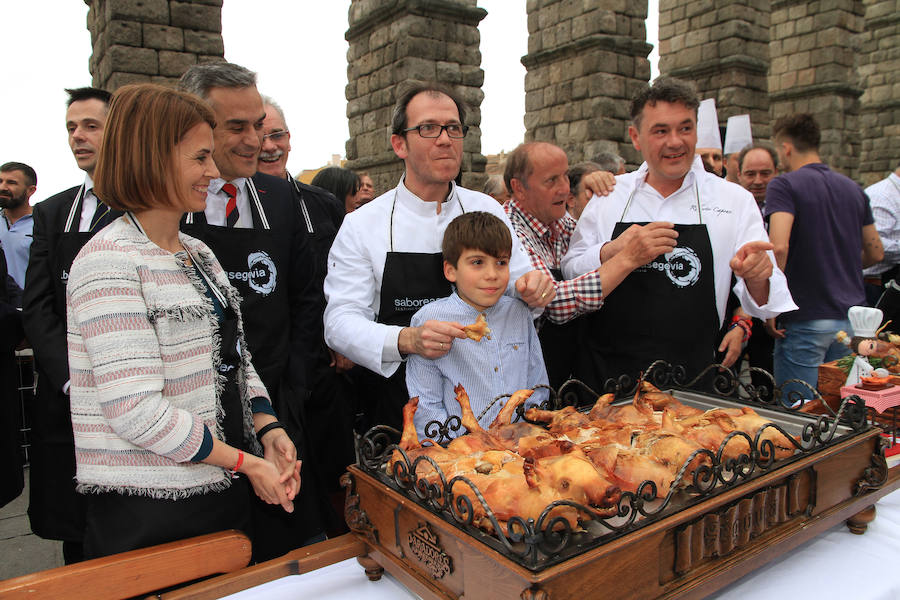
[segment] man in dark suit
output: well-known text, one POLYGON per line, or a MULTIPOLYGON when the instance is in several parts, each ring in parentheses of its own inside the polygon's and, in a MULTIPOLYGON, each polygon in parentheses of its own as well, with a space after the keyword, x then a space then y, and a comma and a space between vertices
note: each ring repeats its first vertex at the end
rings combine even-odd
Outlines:
POLYGON ((7 273, 7 265, 2 247, 0 247, 0 508, 20 495, 24 485, 21 450, 19 446, 20 410, 20 402, 17 387, 15 348, 22 338, 21 316, 17 308, 17 296, 20 291, 14 280, 7 273))
MULTIPOLYGON (((326 513, 327 535, 339 535, 347 531, 342 515, 344 496, 339 480, 348 465, 355 461, 353 427, 356 411, 356 394, 351 370, 355 364, 345 357, 330 350, 322 337, 319 341, 315 360, 308 376, 310 393, 303 405, 304 423, 329 423, 328 427, 307 427, 308 464, 330 500, 332 509, 326 513)), ((344 204, 336 199, 332 193, 321 188, 300 182, 291 176, 286 166, 291 147, 291 136, 281 107, 270 97, 262 96, 266 115, 263 124, 263 138, 259 160, 259 171, 286 179, 292 186, 301 221, 315 252, 317 264, 316 287, 320 292, 323 287, 329 249, 345 215, 344 204)), ((318 315, 320 322, 324 311, 324 303, 318 315)))
POLYGON ((30 499, 28 512, 33 532, 43 538, 62 540, 66 564, 80 561, 84 524, 84 500, 75 490, 75 467, 74 446, 68 396, 69 380, 66 334, 65 288, 71 263, 82 246, 117 215, 97 200, 92 191, 92 176, 99 151, 110 98, 109 92, 94 88, 70 89, 66 117, 69 144, 78 165, 86 174, 84 183, 55 195, 37 204, 33 210, 34 229, 23 299, 23 322, 27 339, 33 348, 39 377, 35 404, 31 408, 30 499))
MULTIPOLYGON (((285 179, 256 172, 265 113, 254 72, 228 62, 193 66, 182 76, 179 87, 204 99, 216 114, 213 157, 221 176, 209 182, 206 211, 186 215, 182 230, 209 245, 242 297, 242 314, 247 340, 255 367, 271 395, 276 412, 283 421, 302 458, 304 445, 302 404, 308 393, 307 373, 321 334, 322 290, 316 283, 315 257, 295 205, 292 188, 285 179)), ((312 479, 304 476, 294 513, 288 514, 255 501, 253 542, 255 559, 262 560, 282 554, 309 541, 315 541, 323 534, 319 506, 312 479)), ((260 441, 269 453, 265 435, 260 441)))

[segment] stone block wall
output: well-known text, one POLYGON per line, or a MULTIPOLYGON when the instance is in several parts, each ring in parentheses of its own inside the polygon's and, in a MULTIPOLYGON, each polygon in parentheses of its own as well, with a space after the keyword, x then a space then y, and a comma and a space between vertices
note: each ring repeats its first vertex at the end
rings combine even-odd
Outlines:
POLYGON ((477 25, 488 13, 475 5, 477 0, 352 0, 349 12, 349 27, 344 38, 349 42, 346 96, 350 138, 346 145, 347 168, 369 171, 377 189, 390 189, 396 185, 403 171, 403 163, 392 151, 390 143, 391 111, 401 85, 410 81, 438 81, 452 86, 470 107, 466 122, 470 129, 463 146, 462 185, 479 190, 484 183, 486 158, 481 154, 480 131, 483 72, 481 68, 480 37, 477 25))
POLYGON ((637 87, 646 84, 650 75, 649 54, 651 47, 646 41, 647 2, 626 0, 527 0, 528 24, 528 54, 521 59, 527 70, 525 81, 525 112, 526 141, 547 141, 557 144, 567 152, 570 164, 590 159, 601 151, 615 151, 633 165, 640 164, 640 156, 631 144, 627 131, 630 118, 630 99, 637 87))
POLYGON ((749 113, 754 137, 764 139, 769 137, 769 105, 767 79, 769 64, 769 0, 739 0, 728 2, 717 2, 713 0, 660 0, 659 13, 660 73, 691 81, 696 85, 701 98, 715 98, 719 122, 723 127, 730 116, 749 113))
POLYGON ((856 67, 860 51, 860 34, 863 30, 865 8, 862 0, 820 0, 809 2, 801 0, 773 0, 771 4, 770 53, 771 68, 769 73, 770 115, 773 123, 778 117, 798 112, 813 113, 822 131, 820 153, 824 161, 833 168, 855 179, 859 172, 860 140, 860 97, 863 93, 856 67))
POLYGON ((223 0, 84 0, 89 7, 87 23, 94 49, 89 66, 94 86, 112 91, 124 84, 146 82, 174 85, 187 68, 194 64, 224 60, 224 45, 221 33, 221 13, 223 0))
POLYGON ((859 42, 858 67, 861 86, 864 92, 860 99, 861 104, 859 122, 861 137, 858 179, 866 186, 882 179, 890 172, 900 167, 900 42, 900 0, 866 0, 865 23, 859 42))

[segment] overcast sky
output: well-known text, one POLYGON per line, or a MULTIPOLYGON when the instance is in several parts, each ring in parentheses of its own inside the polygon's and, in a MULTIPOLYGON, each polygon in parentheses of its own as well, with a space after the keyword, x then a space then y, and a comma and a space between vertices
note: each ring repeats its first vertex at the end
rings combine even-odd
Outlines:
MULTIPOLYGON (((334 153, 343 157, 348 136, 345 99, 347 43, 344 39, 350 0, 225 0, 223 10, 223 33, 226 59, 259 72, 259 91, 276 99, 283 107, 293 138, 288 168, 292 172, 324 165, 334 153)), ((81 182, 84 174, 77 168, 67 144, 64 123, 66 95, 62 88, 91 85, 88 63, 91 51, 90 35, 86 27, 87 6, 82 0, 5 0, 4 12, 4 74, 7 82, 0 103, 3 121, 0 139, 0 162, 22 161, 37 169, 38 187, 33 203, 81 182)), ((485 98, 482 105, 482 154, 512 150, 524 137, 524 69, 519 59, 528 52, 525 0, 478 0, 478 4, 489 12, 480 25, 485 98)), ((655 47, 657 0, 650 0, 649 40, 655 47)), ((655 48, 650 57, 655 69, 655 48)))

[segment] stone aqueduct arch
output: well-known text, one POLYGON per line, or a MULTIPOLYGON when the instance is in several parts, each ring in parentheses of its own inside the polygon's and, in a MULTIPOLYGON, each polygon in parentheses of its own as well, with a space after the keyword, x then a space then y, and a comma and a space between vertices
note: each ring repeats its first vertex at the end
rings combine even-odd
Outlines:
MULTIPOLYGON (((900 165, 900 0, 659 0, 660 72, 694 81, 704 97, 716 97, 721 125, 733 114, 750 113, 757 138, 768 139, 773 116, 799 111, 814 112, 823 128, 822 155, 829 164, 867 185, 900 165)), ((565 148, 574 163, 605 149, 617 151, 633 164, 640 160, 627 138, 628 97, 650 77, 645 26, 647 0, 528 0, 528 53, 521 59, 526 68, 526 140, 549 140, 565 148)), ((481 154, 480 131, 483 75, 478 24, 488 13, 473 0, 351 0, 346 37, 349 43, 346 96, 350 135, 346 148, 349 168, 369 170, 380 190, 394 185, 403 169, 389 148, 390 112, 399 84, 408 80, 438 80, 455 86, 473 109, 468 122, 473 128, 464 143, 462 184, 475 187, 484 179, 485 159, 481 154)), ((86 0, 93 52, 90 64, 94 85, 111 89, 136 81, 172 83, 193 63, 225 60, 220 18, 223 0, 86 0)))

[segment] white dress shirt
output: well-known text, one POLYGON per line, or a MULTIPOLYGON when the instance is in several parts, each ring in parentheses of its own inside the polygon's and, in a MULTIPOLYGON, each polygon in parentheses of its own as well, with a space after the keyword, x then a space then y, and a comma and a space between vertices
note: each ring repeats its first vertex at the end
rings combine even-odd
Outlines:
POLYGON ((402 181, 398 186, 352 212, 347 214, 330 250, 324 289, 327 305, 324 315, 326 344, 354 362, 386 377, 394 373, 402 360, 397 344, 401 327, 376 323, 386 255, 390 248, 391 216, 393 207, 393 252, 440 253, 445 229, 452 220, 464 212, 483 211, 493 214, 502 220, 511 231, 513 245, 510 263, 510 281, 507 294, 516 295, 514 285, 519 277, 533 269, 501 205, 490 196, 451 184, 451 191, 437 215, 435 202, 425 202, 406 189, 402 181))
MULTIPOLYGON (((564 276, 569 279, 600 267, 600 248, 612 239, 613 228, 617 222, 644 222, 665 221, 682 224, 706 224, 713 254, 717 311, 720 319, 724 319, 732 274, 729 263, 739 248, 748 242, 768 239, 759 210, 752 195, 743 188, 706 171, 698 155, 678 191, 665 198, 645 180, 649 170, 646 162, 633 172, 618 176, 614 191, 607 197, 594 197, 587 205, 578 222, 567 253, 562 262, 564 276), (633 191, 634 196, 624 217, 623 212, 633 191), (699 194, 702 217, 698 217, 697 192, 699 194)), ((784 274, 776 265, 771 276, 768 302, 761 307, 754 301, 742 279, 738 277, 734 291, 744 310, 755 318, 766 319, 797 308, 789 292, 784 274)), ((774 265, 774 253, 768 253, 774 265)))
MULTIPOLYGON (((205 214, 208 224, 218 226, 226 226, 226 205, 229 197, 222 189, 227 182, 223 179, 218 178, 210 181, 208 188, 205 214)), ((229 182, 237 188, 236 205, 240 215, 234 227, 239 228, 253 228, 253 222, 249 196, 247 178, 237 178, 229 182)))
POLYGON ((93 191, 93 183, 90 175, 86 174, 85 178, 84 187, 85 191, 82 198, 82 202, 79 225, 78 232, 86 232, 90 230, 90 224, 98 205, 98 200, 93 191))
POLYGON ((888 177, 866 188, 865 193, 869 197, 876 228, 881 239, 884 249, 884 260, 863 270, 865 276, 877 276, 891 269, 895 265, 900 264, 900 177, 895 173, 891 173, 888 177))

